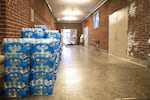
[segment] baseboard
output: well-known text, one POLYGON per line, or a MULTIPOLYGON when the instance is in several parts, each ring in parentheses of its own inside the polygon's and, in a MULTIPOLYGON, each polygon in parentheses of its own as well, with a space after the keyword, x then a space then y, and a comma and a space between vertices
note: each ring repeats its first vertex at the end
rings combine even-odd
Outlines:
POLYGON ((116 56, 112 54, 108 53, 108 55, 112 56, 117 58, 128 62, 142 67, 148 68, 147 65, 147 61, 145 60, 143 60, 131 57, 123 58, 116 56))
MULTIPOLYGON (((127 56, 129 57, 123 58, 119 57, 112 54, 108 53, 108 50, 100 49, 99 50, 100 52, 106 54, 110 56, 112 56, 121 60, 123 60, 133 64, 141 66, 141 67, 150 68, 150 55, 149 58, 148 57, 149 61, 145 60, 143 60, 131 57, 127 56), (148 65, 149 62, 149 67, 148 65)), ((89 49, 94 50, 95 50, 95 47, 91 46, 89 46, 89 49)))
MULTIPOLYGON (((108 53, 108 50, 103 50, 105 49, 98 48, 99 51, 103 53, 108 53)), ((90 49, 95 50, 97 48, 93 46, 88 46, 90 49)))
POLYGON ((100 52, 108 54, 108 50, 100 49, 99 48, 100 52))

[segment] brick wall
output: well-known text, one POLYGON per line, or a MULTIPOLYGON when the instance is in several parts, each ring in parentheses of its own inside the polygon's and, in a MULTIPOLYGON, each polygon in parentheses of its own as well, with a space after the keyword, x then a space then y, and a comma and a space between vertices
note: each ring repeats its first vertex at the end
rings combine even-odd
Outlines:
POLYGON ((6 1, 5 0, 1 0, 0 3, 0 43, 2 40, 2 36, 5 36, 6 28, 6 6, 5 8, 6 4, 6 1))
POLYGON ((150 0, 133 0, 130 2, 129 9, 129 24, 128 31, 129 29, 128 34, 128 55, 135 58, 138 58, 146 60, 147 58, 148 53, 150 53, 150 43, 148 43, 148 41, 150 37, 150 27, 149 29, 150 23, 150 0))
POLYGON ((99 28, 95 29, 93 27, 93 14, 92 14, 86 19, 85 20, 82 24, 83 28, 85 28, 83 27, 87 25, 83 25, 88 23, 86 23, 88 19, 89 35, 89 44, 93 46, 94 45, 94 41, 97 40, 99 40, 100 41, 101 49, 103 49, 107 51, 108 49, 108 28, 109 30, 108 25, 108 18, 109 14, 113 13, 113 12, 122 8, 128 5, 128 2, 125 0, 108 0, 106 3, 96 10, 99 10, 100 18, 99 28))
MULTIPOLYGON (((95 40, 99 40, 101 44, 101 49, 108 50, 108 35, 109 37, 108 31, 109 27, 108 29, 108 16, 112 13, 124 7, 129 6, 129 15, 128 36, 128 49, 127 54, 132 57, 144 60, 148 59, 147 58, 148 53, 150 53, 150 43, 148 43, 148 39, 150 38, 150 28, 147 26, 150 26, 150 0, 108 0, 104 5, 99 8, 100 18, 100 24, 98 29, 93 29, 93 14, 90 15, 85 21, 89 20, 88 21, 89 33, 89 42, 92 46, 95 40)), ((85 23, 86 22, 83 22, 82 25, 84 29, 85 23)))
POLYGON ((23 26, 24 27, 29 27, 30 23, 30 9, 29 11, 30 4, 29 0, 1 0, 0 3, 0 11, 1 9, 0 14, 0 42, 2 42, 2 38, 7 37, 20 37, 20 32, 23 26))
POLYGON ((54 18, 45 1, 46 0, 38 0, 38 3, 37 0, 32 0, 32 8, 34 9, 35 17, 35 22, 32 23, 37 24, 42 24, 46 25, 49 29, 56 29, 55 19, 54 18))
POLYGON ((80 23, 57 23, 56 25, 58 30, 65 29, 77 29, 77 38, 78 36, 77 40, 77 44, 79 44, 79 40, 80 36, 82 33, 82 24, 80 23))
MULTIPOLYGON (((54 29, 56 28, 55 24, 55 20, 50 11, 45 1, 46 0, 38 0, 38 3, 37 0, 0 0, 0 45, 2 41, 2 38, 6 37, 10 38, 19 37, 22 35, 20 33, 22 28, 25 27, 32 27, 36 24, 46 24, 50 29, 54 29), (33 8, 35 14, 34 15, 34 22, 31 21, 31 8, 33 8)), ((1 48, 1 44, 0 46, 1 48)))

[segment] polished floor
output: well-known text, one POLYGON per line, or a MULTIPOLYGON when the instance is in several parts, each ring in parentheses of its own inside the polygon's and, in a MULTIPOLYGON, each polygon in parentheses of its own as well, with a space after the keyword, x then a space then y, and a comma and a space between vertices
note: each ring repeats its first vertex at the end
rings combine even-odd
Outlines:
MULTIPOLYGON (((62 58, 62 59, 55 84, 54 91, 53 95, 43 96, 30 96, 26 98, 19 98, 22 100, 150 100, 150 69, 135 65, 125 61, 120 60, 114 57, 108 56, 109 55, 102 53, 97 52, 99 51, 94 51, 81 46, 69 46, 67 47, 63 47, 62 58)), ((16 99, 14 100, 18 100, 20 99, 16 99)), ((6 99, 5 97, 3 100, 6 99)))

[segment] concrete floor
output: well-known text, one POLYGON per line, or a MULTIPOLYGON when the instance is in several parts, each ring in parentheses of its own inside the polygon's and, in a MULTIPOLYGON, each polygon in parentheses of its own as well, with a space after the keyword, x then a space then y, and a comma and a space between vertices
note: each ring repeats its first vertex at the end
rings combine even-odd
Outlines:
MULTIPOLYGON (((43 96, 30 96, 26 98, 19 98, 22 100, 150 100, 150 69, 149 69, 129 63, 107 55, 106 54, 94 52, 90 49, 78 46, 70 46, 68 47, 64 47, 63 50, 62 55, 62 59, 58 73, 58 75, 57 79, 55 83, 54 91, 53 95, 43 96)), ((7 99, 3 98, 3 100, 7 99)), ((14 100, 18 100, 20 99, 16 99, 14 100)))

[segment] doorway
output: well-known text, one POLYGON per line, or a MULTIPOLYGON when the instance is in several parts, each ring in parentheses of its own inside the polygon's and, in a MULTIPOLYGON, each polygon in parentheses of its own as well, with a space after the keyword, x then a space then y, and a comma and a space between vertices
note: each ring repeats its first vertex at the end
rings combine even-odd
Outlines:
POLYGON ((62 42, 67 45, 76 45, 77 43, 77 29, 61 29, 62 38, 62 42))
POLYGON ((128 7, 126 7, 122 9, 117 11, 110 15, 109 16, 109 53, 116 56, 123 58, 126 58, 127 56, 127 44, 128 40, 127 36, 128 24, 128 7))

